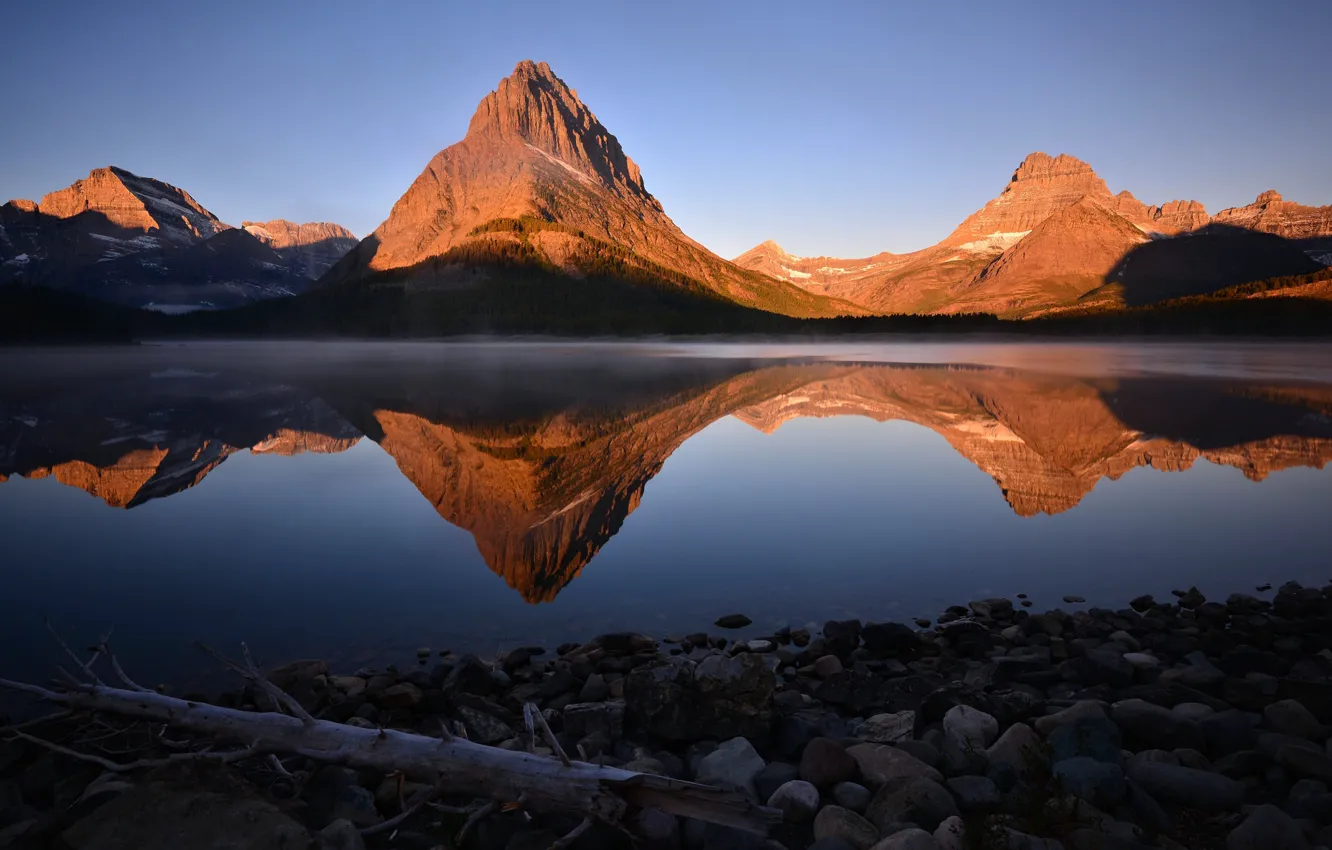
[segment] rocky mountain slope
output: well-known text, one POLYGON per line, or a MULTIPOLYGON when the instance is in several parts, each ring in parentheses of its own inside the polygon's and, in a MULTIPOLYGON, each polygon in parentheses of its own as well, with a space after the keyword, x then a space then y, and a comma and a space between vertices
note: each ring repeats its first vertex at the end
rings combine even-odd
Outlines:
POLYGON ((375 281, 404 282, 411 291, 483 286, 497 268, 536 267, 571 280, 599 274, 640 281, 714 300, 798 316, 825 316, 863 312, 854 306, 826 299, 791 284, 749 271, 718 257, 680 231, 646 187, 640 169, 585 104, 546 64, 524 61, 480 102, 464 139, 437 154, 394 206, 388 218, 320 281, 328 287, 375 281))
POLYGON ((259 236, 229 227, 182 189, 113 166, 93 170, 87 178, 43 197, 40 202, 16 200, 0 206, 0 283, 32 283, 71 291, 130 306, 184 309, 231 306, 302 291, 356 242, 350 233, 335 224, 294 225, 284 221, 268 222, 259 236))
POLYGON ((1313 208, 1287 202, 1274 192, 1264 192, 1254 204, 1209 216, 1198 201, 1174 201, 1158 206, 1145 205, 1126 190, 1114 195, 1089 164, 1065 154, 1032 153, 1019 165, 1005 189, 935 246, 904 255, 880 254, 864 260, 793 257, 768 241, 736 258, 736 264, 777 276, 820 294, 844 298, 881 313, 936 313, 991 312, 1007 316, 1025 316, 1076 303, 1093 290, 1098 304, 1140 304, 1270 277, 1308 273, 1332 262, 1332 207, 1313 208), (1236 230, 1272 235, 1273 239, 1246 239, 1236 230), (1149 265, 1170 271, 1139 276, 1138 268, 1149 265))

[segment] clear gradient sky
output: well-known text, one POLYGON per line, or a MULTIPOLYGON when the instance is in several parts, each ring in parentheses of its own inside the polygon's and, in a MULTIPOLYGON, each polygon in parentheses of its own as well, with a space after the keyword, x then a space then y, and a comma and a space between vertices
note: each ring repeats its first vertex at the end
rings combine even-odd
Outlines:
POLYGON ((337 221, 363 236, 376 226, 434 153, 461 138, 477 103, 520 59, 544 60, 574 88, 642 168, 646 184, 684 231, 726 257, 773 237, 794 253, 852 257, 933 244, 1000 190, 1027 152, 1070 153, 1090 162, 1115 192, 1126 188, 1148 204, 1179 198, 1201 199, 1209 211, 1247 203, 1268 187, 1306 204, 1332 204, 1332 0, 1119 0, 1115 2, 627 2, 220 2, 40 2, 7 3, 0 28, 0 77, 6 81, 0 136, 0 196, 37 198, 109 163, 179 185, 227 222, 273 218, 337 221))

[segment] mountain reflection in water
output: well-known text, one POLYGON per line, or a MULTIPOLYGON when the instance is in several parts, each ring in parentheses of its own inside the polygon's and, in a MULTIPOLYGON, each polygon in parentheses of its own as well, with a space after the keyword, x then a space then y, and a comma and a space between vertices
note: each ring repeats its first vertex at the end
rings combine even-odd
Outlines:
POLYGON ((343 453, 365 437, 377 443, 445 521, 470 532, 484 561, 529 603, 553 601, 620 529, 668 458, 690 437, 728 415, 767 434, 796 418, 854 416, 915 423, 940 435, 956 452, 990 476, 1014 513, 1023 517, 1072 511, 1103 478, 1118 479, 1134 467, 1186 471, 1199 459, 1238 469, 1254 483, 1291 466, 1323 468, 1332 454, 1332 386, 1280 379, 1125 375, 1081 377, 1002 367, 756 359, 744 357, 666 357, 640 353, 560 350, 497 357, 469 355, 257 362, 215 367, 169 349, 91 368, 11 370, 0 388, 0 479, 51 477, 122 509, 195 488, 233 453, 343 453))

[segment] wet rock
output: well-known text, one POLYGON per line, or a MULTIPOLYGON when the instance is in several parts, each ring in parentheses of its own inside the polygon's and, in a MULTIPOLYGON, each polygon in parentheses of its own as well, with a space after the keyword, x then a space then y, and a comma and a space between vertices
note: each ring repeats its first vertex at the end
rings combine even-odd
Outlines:
POLYGON ((1324 727, 1305 706, 1296 700, 1286 699, 1269 704, 1263 711, 1264 718, 1268 727, 1279 733, 1310 739, 1322 736, 1324 732, 1324 727))
POLYGON ((765 762, 755 750, 748 740, 742 737, 735 737, 721 744, 701 761, 697 772, 696 781, 702 784, 709 784, 743 791, 755 801, 759 799, 754 780, 765 766, 765 762))
POLYGON ((601 674, 593 673, 587 677, 578 695, 578 703, 591 703, 604 701, 610 697, 610 690, 605 679, 601 674))
POLYGON ((848 781, 836 784, 832 790, 832 797, 836 804, 844 808, 857 812, 863 812, 867 807, 872 799, 873 795, 869 789, 857 783, 848 781))
POLYGON ((882 787, 876 794, 866 812, 866 818, 884 834, 889 824, 911 822, 933 831, 946 818, 959 814, 958 806, 951 794, 937 781, 921 777, 902 783, 895 783, 882 787))
POLYGON ((1068 604, 1082 604, 1086 602, 1084 597, 1073 595, 1065 595, 1062 600, 1068 604))
POLYGON ((452 667, 447 676, 440 685, 440 689, 450 698, 462 693, 481 695, 487 695, 493 692, 496 686, 489 667, 475 655, 468 654, 460 657, 452 667))
POLYGON ((766 800, 780 787, 790 781, 800 779, 799 768, 795 765, 778 761, 767 763, 754 779, 754 783, 759 800, 766 800))
POLYGON ((304 827, 266 802, 230 794, 176 790, 163 785, 151 784, 137 787, 120 795, 64 831, 60 836, 61 843, 70 850, 175 850, 179 848, 212 848, 224 846, 241 847, 251 850, 288 850, 307 847, 312 839, 304 827))
POLYGON ((836 805, 824 806, 815 817, 813 831, 816 840, 837 839, 845 841, 857 850, 869 850, 879 839, 878 829, 866 819, 847 809, 836 805))
POLYGON ((945 734, 954 736, 976 747, 984 749, 996 740, 999 730, 998 720, 989 714, 968 705, 962 704, 953 707, 946 712, 943 719, 945 734))
POLYGON ((782 811, 784 820, 791 823, 805 823, 813 820, 819 809, 820 797, 818 789, 808 782, 796 779, 783 784, 767 800, 767 806, 782 811))
POLYGON ((678 850, 681 842, 681 832, 678 818, 655 808, 643 808, 633 815, 629 823, 631 830, 641 844, 643 850, 678 850))
POLYGON ((1013 605, 1011 601, 1005 598, 991 598, 971 601, 968 606, 977 616, 996 619, 1007 618, 1013 614, 1013 605))
POLYGON ((1296 776, 1332 781, 1332 759, 1325 752, 1296 743, 1288 743, 1280 746, 1275 750, 1274 759, 1276 763, 1296 776))
POLYGON ((921 642, 919 635, 912 629, 904 624, 893 622, 867 623, 862 626, 860 636, 866 651, 872 656, 878 658, 908 654, 916 650, 921 642))
POLYGON ((1238 808, 1244 798, 1244 785, 1220 774, 1162 763, 1150 763, 1133 766, 1129 774, 1130 778, 1156 799, 1183 806, 1209 811, 1226 811, 1238 808))
POLYGON ((746 627, 752 624, 752 620, 745 615, 736 613, 722 616, 717 619, 714 624, 717 628, 734 629, 738 629, 746 627))
POLYGON ((823 631, 823 639, 827 644, 829 651, 841 657, 846 657, 859 645, 861 626, 860 621, 855 619, 840 621, 829 621, 824 624, 823 631))
POLYGON ((1226 840, 1226 850, 1274 850, 1278 848, 1285 850, 1307 850, 1309 845, 1298 823, 1274 805, 1263 805, 1255 808, 1243 822, 1229 833, 1226 840))
POLYGON ((610 701, 608 702, 574 703, 566 705, 563 711, 563 728, 565 733, 575 738, 580 738, 598 732, 605 734, 612 742, 620 739, 623 735, 626 708, 624 702, 610 701))
POLYGON ((942 782, 942 775, 934 768, 924 763, 900 749, 887 745, 863 743, 848 748, 846 752, 855 760, 864 783, 872 789, 878 789, 889 783, 897 784, 917 778, 927 778, 936 782, 942 782))
POLYGON ((1127 789, 1124 772, 1119 765, 1084 757, 1071 758, 1056 762, 1053 767, 1053 775, 1065 791, 1098 806, 1112 806, 1120 801, 1125 795, 1127 789))
POLYGON ((916 713, 912 709, 898 712, 873 715, 858 726, 855 731, 855 736, 871 743, 895 743, 912 737, 915 726, 916 713))
POLYGON ((804 750, 799 767, 799 777, 821 789, 828 788, 842 782, 852 781, 860 777, 860 768, 855 758, 838 742, 827 738, 821 737, 811 740, 804 750))
POLYGON ((991 808, 997 805, 1001 799, 999 789, 993 781, 983 776, 968 775, 949 778, 946 783, 948 789, 956 799, 961 810, 967 812, 991 808))
POLYGON ((1200 749, 1206 748, 1206 738, 1200 727, 1192 721, 1169 709, 1137 699, 1129 699, 1111 705, 1111 718, 1123 733, 1124 746, 1133 751, 1154 748, 1168 749, 1180 747, 1200 749))

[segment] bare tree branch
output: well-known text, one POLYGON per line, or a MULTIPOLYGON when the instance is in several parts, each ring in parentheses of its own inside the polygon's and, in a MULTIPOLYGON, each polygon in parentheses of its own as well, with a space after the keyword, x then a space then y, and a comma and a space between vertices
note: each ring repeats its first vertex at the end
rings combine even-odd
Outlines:
POLYGON ((92 763, 112 772, 120 773, 189 761, 208 761, 220 763, 232 763, 256 756, 260 751, 252 747, 242 750, 219 753, 208 751, 188 753, 179 753, 159 759, 142 759, 127 763, 119 763, 94 755, 75 750, 18 730, 10 730, 9 735, 74 759, 92 763))
POLYGON ((104 684, 90 667, 100 654, 100 649, 96 651, 90 660, 86 663, 81 660, 61 637, 48 618, 45 623, 48 630, 59 645, 74 663, 94 685, 104 684))
POLYGON ((393 830, 420 811, 440 793, 440 787, 436 785, 418 793, 399 815, 369 827, 360 830, 362 836, 370 836, 393 830))
POLYGON ((563 850, 571 845, 584 833, 593 826, 594 821, 590 816, 585 818, 582 822, 563 837, 557 840, 551 844, 550 850, 563 850))
POLYGON ((294 716, 300 719, 305 726, 315 725, 316 720, 298 701, 266 678, 256 667, 246 644, 241 643, 244 664, 234 661, 201 642, 196 645, 215 658, 225 666, 233 670, 267 694, 280 706, 285 708, 294 716))

